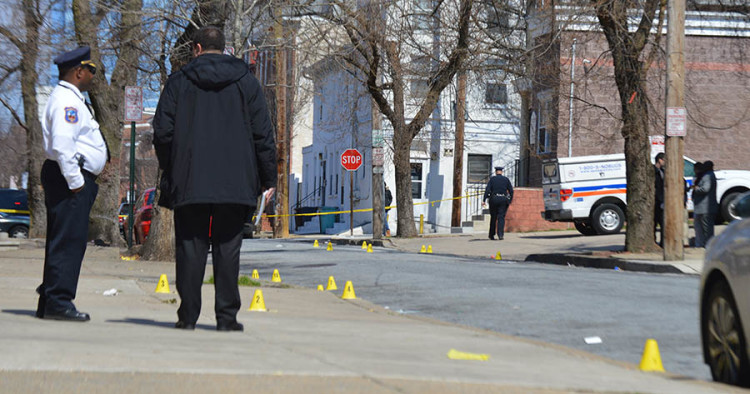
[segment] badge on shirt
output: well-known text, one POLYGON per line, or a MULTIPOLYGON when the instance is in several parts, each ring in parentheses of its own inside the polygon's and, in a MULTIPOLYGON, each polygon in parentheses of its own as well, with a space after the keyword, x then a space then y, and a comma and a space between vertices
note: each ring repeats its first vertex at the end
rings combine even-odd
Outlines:
POLYGON ((66 122, 71 123, 77 123, 79 118, 77 109, 74 107, 65 107, 65 118, 66 122))

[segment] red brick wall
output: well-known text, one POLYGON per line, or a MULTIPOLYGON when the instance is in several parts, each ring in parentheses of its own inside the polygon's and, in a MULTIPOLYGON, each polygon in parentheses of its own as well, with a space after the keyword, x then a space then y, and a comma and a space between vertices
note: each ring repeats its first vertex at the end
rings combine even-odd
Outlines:
POLYGON ((507 232, 521 232, 570 229, 574 228, 572 223, 549 222, 543 219, 541 213, 544 209, 544 205, 542 193, 542 189, 538 188, 514 188, 513 201, 506 215, 506 223, 505 228, 507 232))

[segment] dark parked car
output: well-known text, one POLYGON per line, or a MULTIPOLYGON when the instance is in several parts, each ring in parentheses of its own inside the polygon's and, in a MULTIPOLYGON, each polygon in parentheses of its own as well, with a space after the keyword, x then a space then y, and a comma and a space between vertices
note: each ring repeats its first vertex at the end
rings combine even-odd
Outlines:
POLYGON ((30 222, 27 193, 25 190, 9 189, 0 189, 0 232, 7 232, 11 238, 28 238, 30 222))
POLYGON ((7 232, 10 238, 28 238, 30 223, 30 217, 27 215, 18 215, 0 212, 0 232, 7 232))
POLYGON ((706 251, 700 289, 700 322, 704 361, 709 365, 714 380, 735 385, 750 387, 750 348, 747 341, 750 336, 750 195, 739 196, 735 206, 735 211, 742 220, 732 222, 722 233, 711 240, 706 251))

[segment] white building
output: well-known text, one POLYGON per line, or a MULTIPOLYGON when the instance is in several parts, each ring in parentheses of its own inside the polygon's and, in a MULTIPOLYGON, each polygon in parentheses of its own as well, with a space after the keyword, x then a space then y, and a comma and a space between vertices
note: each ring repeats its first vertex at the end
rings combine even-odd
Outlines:
MULTIPOLYGON (((330 57, 318 63, 308 72, 314 79, 315 91, 313 114, 313 137, 311 145, 304 147, 300 191, 301 206, 329 210, 342 211, 367 209, 372 207, 372 111, 370 95, 360 81, 330 57), (363 154, 364 165, 352 174, 351 189, 349 175, 340 164, 341 153, 348 148, 356 148, 363 154), (350 189, 353 196, 353 205, 350 204, 350 189)), ((514 92, 509 77, 498 74, 493 77, 470 76, 467 91, 467 119, 465 129, 465 140, 462 196, 482 190, 496 165, 506 166, 506 174, 512 181, 519 153, 519 118, 520 98, 514 92)), ((412 144, 411 154, 412 186, 415 221, 424 214, 425 232, 450 232, 453 189, 454 137, 453 104, 456 100, 455 84, 445 89, 431 120, 412 144)), ((338 214, 334 225, 332 215, 320 216, 325 224, 321 227, 317 217, 296 232, 318 232, 321 228, 329 233, 340 233, 349 230, 349 213, 338 214)), ((384 182, 390 186, 395 200, 396 191, 392 158, 392 134, 387 121, 383 120, 385 147, 384 182)), ((361 227, 358 232, 371 233, 372 211, 366 211, 353 214, 353 227, 361 227)), ((467 221, 480 209, 476 198, 462 200, 462 218, 467 221)), ((393 232, 396 224, 396 208, 389 211, 389 225, 393 232)), ((418 91, 418 85, 413 83, 411 87, 412 95, 418 91)))

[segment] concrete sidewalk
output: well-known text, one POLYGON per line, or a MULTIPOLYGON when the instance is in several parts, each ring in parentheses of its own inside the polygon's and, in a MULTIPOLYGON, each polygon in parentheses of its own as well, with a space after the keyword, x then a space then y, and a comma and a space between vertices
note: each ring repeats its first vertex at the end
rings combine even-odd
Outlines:
POLYGON ((522 233, 506 233, 503 240, 489 240, 485 234, 429 235, 410 239, 388 238, 384 241, 384 246, 390 246, 404 251, 419 252, 422 245, 431 245, 434 253, 490 259, 495 258, 499 251, 503 260, 527 261, 592 268, 617 269, 646 272, 669 273, 679 273, 699 275, 702 270, 705 251, 701 248, 684 248, 685 259, 681 261, 664 261, 662 254, 652 253, 635 254, 624 252, 625 233, 601 236, 584 236, 574 230, 522 233))
MULTIPOLYGON (((171 281, 172 294, 154 294, 158 277, 163 273, 174 279, 173 263, 121 260, 116 249, 90 247, 85 259, 76 304, 93 317, 88 324, 40 320, 33 317, 37 299, 34 290, 41 278, 44 249, 36 248, 0 252, 0 297, 3 306, 0 315, 0 349, 0 392, 212 392, 432 392, 505 392, 516 393, 601 392, 687 393, 742 392, 731 387, 665 374, 640 372, 636 367, 566 348, 411 316, 397 315, 360 299, 345 302, 335 293, 263 283, 262 289, 268 313, 246 311, 255 288, 241 287, 243 306, 238 319, 245 324, 245 333, 220 333, 215 331, 212 285, 203 286, 203 309, 196 331, 173 330, 178 299, 171 281), (490 355, 487 361, 454 360, 447 357, 449 349, 490 355), (119 294, 109 297, 101 293, 116 288, 119 294)), ((446 245, 432 244, 439 251, 446 245)))

